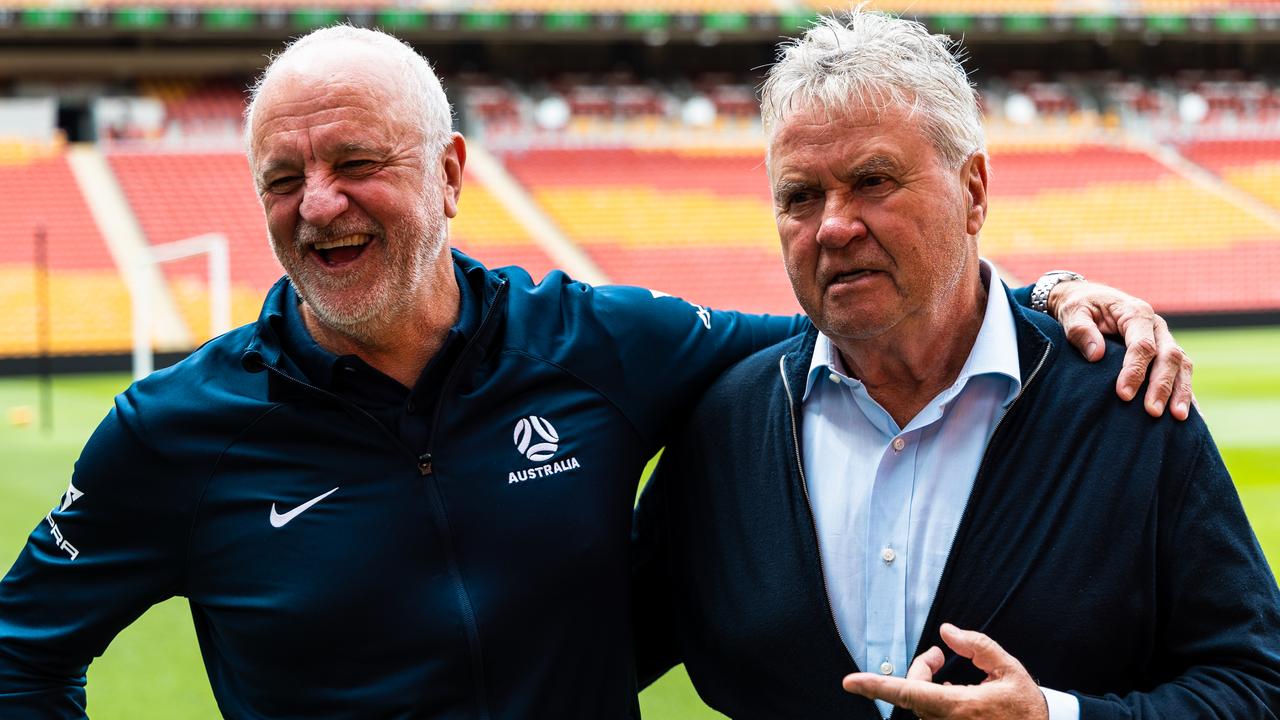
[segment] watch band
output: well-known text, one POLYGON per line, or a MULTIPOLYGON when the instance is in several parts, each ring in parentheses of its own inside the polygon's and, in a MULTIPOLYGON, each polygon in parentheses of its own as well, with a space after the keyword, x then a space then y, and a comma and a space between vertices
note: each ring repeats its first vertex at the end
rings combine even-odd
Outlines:
POLYGON ((1031 308, 1040 312, 1048 312, 1047 302, 1052 289, 1058 284, 1065 281, 1084 281, 1085 277, 1073 271, 1063 270, 1051 270, 1042 275, 1033 287, 1031 295, 1031 308))

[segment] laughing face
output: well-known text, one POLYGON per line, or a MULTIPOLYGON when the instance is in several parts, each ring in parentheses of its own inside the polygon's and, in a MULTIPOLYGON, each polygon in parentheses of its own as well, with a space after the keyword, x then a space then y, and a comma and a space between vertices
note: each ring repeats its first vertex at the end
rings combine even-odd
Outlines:
POLYGON ((968 271, 976 277, 976 236, 984 220, 986 171, 983 155, 974 155, 959 169, 950 168, 903 110, 827 112, 819 108, 797 111, 777 126, 769 141, 769 171, 785 265, 799 303, 818 328, 834 339, 867 340, 920 320, 926 328, 931 315, 942 312, 968 271))
POLYGON ((309 58, 304 70, 281 69, 268 80, 260 95, 250 130, 254 177, 265 212, 272 248, 305 302, 324 325, 357 339, 367 335, 370 328, 399 316, 424 290, 432 269, 446 246, 446 218, 456 210, 440 166, 438 148, 423 148, 422 133, 394 89, 394 79, 375 71, 379 64, 347 53, 309 58))

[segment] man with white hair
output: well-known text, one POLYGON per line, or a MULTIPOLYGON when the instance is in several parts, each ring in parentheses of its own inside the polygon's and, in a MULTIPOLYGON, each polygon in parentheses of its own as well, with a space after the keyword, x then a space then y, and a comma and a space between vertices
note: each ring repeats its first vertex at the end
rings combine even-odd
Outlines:
MULTIPOLYGON (((1108 394, 1082 358, 1064 349, 1064 330, 1045 316, 1019 307, 977 251, 988 208, 988 163, 976 97, 947 41, 912 21, 856 11, 843 19, 827 17, 781 53, 762 90, 768 167, 785 264, 798 300, 816 327, 739 363, 711 387, 667 450, 637 509, 637 640, 642 683, 681 660, 704 701, 733 718, 937 719, 1275 718, 1280 705, 1280 595, 1217 450, 1198 413, 1185 423, 1153 418, 1108 394)), ((1117 368, 1114 346, 1103 364, 1117 368)))
MULTIPOLYGON (((187 597, 214 694, 223 715, 238 718, 619 718, 637 714, 630 624, 628 542, 637 478, 689 401, 731 362, 801 330, 804 320, 713 311, 639 288, 586 286, 553 272, 537 286, 518 267, 492 271, 448 248, 448 220, 457 214, 467 146, 451 129, 447 101, 427 62, 396 39, 371 31, 340 26, 310 34, 279 55, 258 83, 248 115, 250 160, 273 247, 288 275, 270 291, 258 321, 213 340, 187 359, 128 388, 87 444, 66 494, 38 528, 0 588, 0 718, 63 717, 83 714, 85 669, 118 632, 152 604, 175 595, 187 597)), ((1121 322, 1136 351, 1121 392, 1136 393, 1155 338, 1165 342, 1155 400, 1189 400, 1177 378, 1184 360, 1158 320, 1133 300, 1118 302, 1114 320, 1099 310, 1120 296, 1074 284, 1057 309, 1121 322)))

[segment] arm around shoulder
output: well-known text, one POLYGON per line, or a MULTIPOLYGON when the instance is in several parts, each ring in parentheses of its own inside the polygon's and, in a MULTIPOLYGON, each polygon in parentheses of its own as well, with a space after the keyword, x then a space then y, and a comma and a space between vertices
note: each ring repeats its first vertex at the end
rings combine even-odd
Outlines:
POLYGON ((648 438, 658 441, 664 438, 673 416, 698 397, 720 374, 745 357, 808 329, 808 319, 798 315, 769 316, 714 310, 676 298, 636 287, 608 286, 592 289, 591 312, 598 322, 591 324, 591 351, 577 353, 567 361, 622 408, 648 438))

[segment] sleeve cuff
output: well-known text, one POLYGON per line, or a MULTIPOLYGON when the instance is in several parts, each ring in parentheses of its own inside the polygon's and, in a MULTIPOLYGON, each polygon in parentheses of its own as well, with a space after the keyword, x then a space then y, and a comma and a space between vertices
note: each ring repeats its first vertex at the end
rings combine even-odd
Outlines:
POLYGON ((1079 700, 1073 695, 1048 688, 1040 687, 1047 703, 1049 720, 1079 720, 1080 713, 1079 700))

